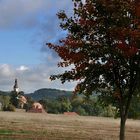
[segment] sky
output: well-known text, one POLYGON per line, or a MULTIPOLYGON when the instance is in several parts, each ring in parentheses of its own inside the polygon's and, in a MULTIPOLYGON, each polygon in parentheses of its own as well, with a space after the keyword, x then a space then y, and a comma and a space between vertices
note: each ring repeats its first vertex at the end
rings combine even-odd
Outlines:
POLYGON ((65 10, 68 15, 72 15, 72 9, 73 7, 72 0, 0 0, 0 60, 0 90, 5 91, 9 91, 13 90, 14 81, 16 77, 18 80, 18 85, 21 91, 23 91, 26 93, 30 93, 41 88, 52 88, 66 90, 74 90, 75 82, 63 84, 58 80, 54 81, 49 80, 50 75, 59 73, 63 71, 63 69, 57 67, 57 63, 59 62, 59 58, 56 53, 51 50, 46 46, 46 42, 58 42, 58 40, 64 38, 66 34, 59 26, 59 21, 56 15, 60 10, 65 10))

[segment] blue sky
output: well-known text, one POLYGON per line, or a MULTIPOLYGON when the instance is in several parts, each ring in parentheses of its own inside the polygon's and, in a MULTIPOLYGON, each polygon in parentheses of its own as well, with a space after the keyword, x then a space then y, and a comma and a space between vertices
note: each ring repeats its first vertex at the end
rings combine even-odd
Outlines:
POLYGON ((54 88, 68 90, 73 90, 75 83, 66 83, 63 86, 59 80, 51 82, 49 79, 50 74, 61 72, 63 70, 57 67, 57 63, 59 59, 55 53, 46 47, 46 42, 56 42, 60 39, 65 36, 66 33, 59 28, 59 21, 57 18, 56 13, 61 10, 65 10, 68 15, 72 15, 72 0, 13 0, 1 0, 0 3, 0 63, 0 90, 11 91, 13 86, 14 80, 16 77, 19 83, 19 88, 27 93, 32 92, 40 88, 54 88))

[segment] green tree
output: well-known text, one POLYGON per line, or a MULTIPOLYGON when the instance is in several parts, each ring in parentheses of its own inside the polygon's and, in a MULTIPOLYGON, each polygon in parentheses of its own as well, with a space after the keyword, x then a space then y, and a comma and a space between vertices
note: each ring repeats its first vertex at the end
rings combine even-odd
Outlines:
POLYGON ((104 108, 101 115, 105 117, 114 117, 115 119, 117 112, 116 108, 111 106, 112 105, 108 105, 108 106, 104 108))
POLYGON ((2 109, 6 107, 10 104, 10 97, 7 95, 0 95, 0 101, 2 104, 2 109))
POLYGON ((86 110, 81 106, 79 106, 74 109, 74 110, 77 114, 85 116, 89 114, 86 112, 86 110))
POLYGON ((73 108, 75 108, 79 106, 81 106, 81 105, 83 102, 83 98, 77 96, 75 97, 71 100, 71 104, 73 108))
POLYGON ((70 98, 68 98, 64 96, 61 96, 57 99, 58 103, 59 101, 61 105, 61 113, 67 112, 71 111, 72 107, 71 103, 69 99, 70 98))
POLYGON ((110 97, 111 103, 115 105, 119 110, 120 115, 121 119, 120 124, 120 140, 125 140, 125 123, 127 118, 130 105, 133 96, 136 88, 140 87, 140 55, 139 51, 140 39, 140 2, 137 0, 86 0, 83 3, 82 0, 73 0, 74 4, 74 16, 68 17, 64 11, 61 11, 57 14, 59 19, 61 20, 60 27, 68 32, 66 38, 62 40, 60 40, 60 44, 56 45, 49 43, 47 43, 48 46, 56 51, 61 58, 62 61, 57 65, 63 67, 68 67, 72 64, 72 70, 67 70, 61 74, 51 76, 51 80, 60 79, 63 83, 66 81, 76 80, 80 82, 76 87, 75 91, 82 93, 87 96, 93 94, 93 91, 99 91, 103 97, 110 97))
POLYGON ((86 111, 88 114, 88 115, 95 116, 101 116, 104 111, 103 107, 101 106, 97 99, 90 99, 92 100, 88 100, 84 101, 84 105, 83 103, 82 106, 86 111))
POLYGON ((32 98, 27 96, 26 98, 27 100, 27 104, 24 105, 24 109, 27 111, 31 109, 34 102, 35 102, 32 98))
POLYGON ((51 100, 47 101, 47 105, 46 103, 47 107, 47 112, 50 113, 58 114, 61 113, 61 103, 59 101, 55 100, 51 100))
POLYGON ((131 118, 136 119, 140 119, 140 95, 136 95, 138 96, 134 96, 132 100, 132 102, 130 106, 129 112, 128 113, 128 117, 131 118))
POLYGON ((17 109, 18 107, 18 98, 17 100, 18 93, 14 91, 13 90, 10 94, 10 100, 11 104, 15 106, 17 109))

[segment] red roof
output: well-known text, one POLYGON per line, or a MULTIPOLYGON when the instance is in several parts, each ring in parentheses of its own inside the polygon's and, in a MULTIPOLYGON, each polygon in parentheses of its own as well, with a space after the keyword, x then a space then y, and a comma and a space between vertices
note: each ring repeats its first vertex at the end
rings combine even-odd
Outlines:
POLYGON ((64 112, 64 115, 79 115, 75 112, 64 112))

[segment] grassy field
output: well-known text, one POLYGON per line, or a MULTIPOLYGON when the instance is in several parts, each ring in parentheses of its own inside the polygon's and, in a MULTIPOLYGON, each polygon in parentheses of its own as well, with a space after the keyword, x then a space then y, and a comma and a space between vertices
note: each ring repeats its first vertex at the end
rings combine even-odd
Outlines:
MULTIPOLYGON (((0 112, 0 140, 118 140, 119 134, 119 119, 108 118, 84 116, 76 116, 56 115, 44 113, 40 114, 41 113, 37 113, 15 112, 0 112)), ((140 120, 128 120, 126 126, 126 140, 140 140, 140 120)))

